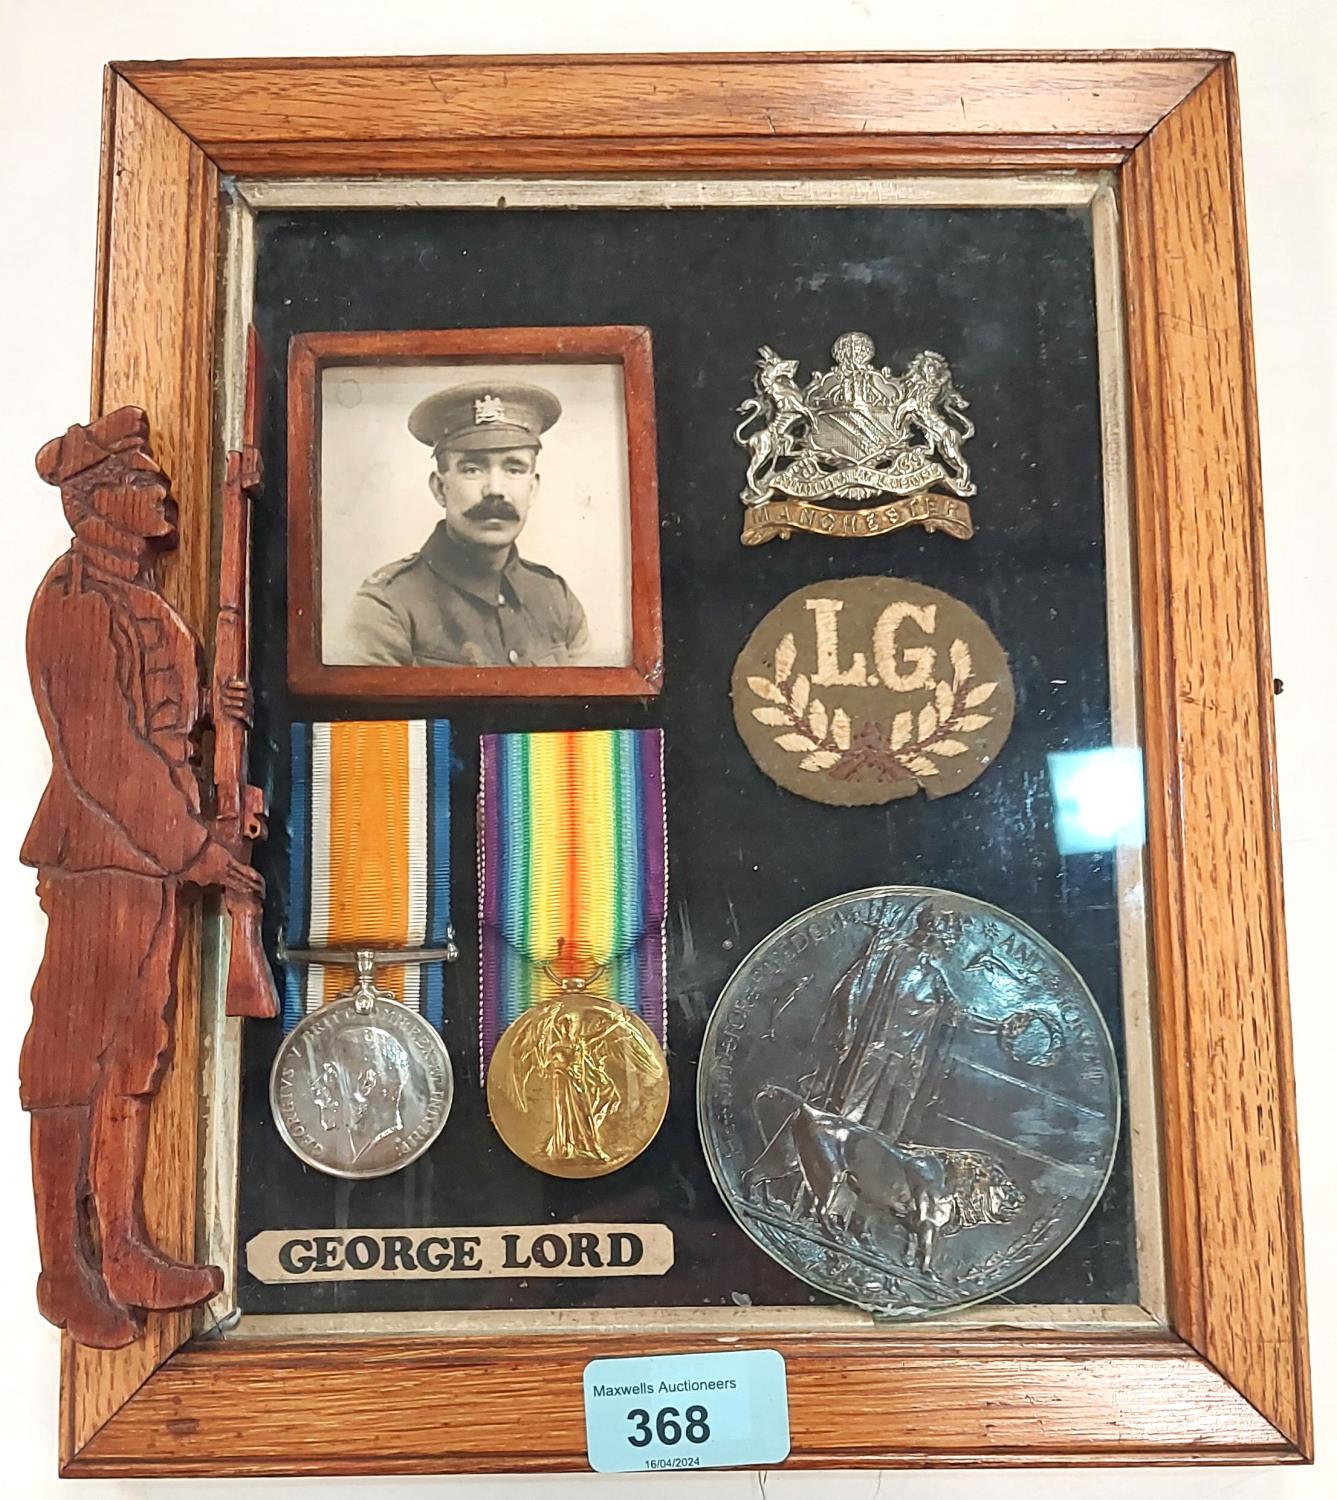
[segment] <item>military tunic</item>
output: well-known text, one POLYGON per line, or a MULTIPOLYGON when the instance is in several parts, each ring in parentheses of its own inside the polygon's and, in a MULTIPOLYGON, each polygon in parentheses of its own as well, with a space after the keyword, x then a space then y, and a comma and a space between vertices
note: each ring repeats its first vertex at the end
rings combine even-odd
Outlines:
POLYGON ((589 642, 584 610, 564 580, 550 569, 522 558, 513 546, 500 575, 481 578, 467 567, 466 560, 441 521, 420 552, 376 570, 364 582, 355 596, 348 620, 342 663, 359 665, 559 666, 578 663, 589 642))
POLYGON ((53 772, 19 857, 39 870, 38 893, 49 923, 46 952, 32 989, 33 1017, 20 1058, 21 1103, 28 1109, 88 1104, 100 1085, 125 1096, 153 1094, 170 1055, 179 878, 208 842, 193 767, 194 731, 201 712, 198 647, 192 634, 132 561, 77 543, 52 567, 36 594, 29 622, 28 659, 35 700, 53 752, 53 772))

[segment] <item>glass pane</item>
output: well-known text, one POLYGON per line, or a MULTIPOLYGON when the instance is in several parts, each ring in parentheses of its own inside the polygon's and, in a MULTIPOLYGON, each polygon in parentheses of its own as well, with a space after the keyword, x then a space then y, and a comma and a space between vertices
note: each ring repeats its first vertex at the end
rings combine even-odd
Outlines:
MULTIPOLYGON (((442 1030, 456 1067, 454 1109, 441 1139, 415 1164, 391 1176, 352 1183, 305 1169, 277 1137, 267 1100, 279 1023, 247 1023, 243 1067, 237 1246, 263 1231, 589 1223, 669 1225, 675 1258, 666 1274, 631 1278, 411 1278, 263 1284, 241 1270, 237 1298, 246 1315, 604 1308, 841 1308, 743 1234, 711 1181, 697 1131, 697 1063, 707 1019, 740 959, 794 914, 840 894, 883 885, 940 887, 1012 912, 1067 957, 1094 995, 1117 1052, 1125 1106, 1113 1171, 1092 1216, 1051 1263, 976 1316, 1014 1315, 1015 1307, 1158 1304, 1156 1247, 1154 1133, 1147 1066, 1145 943, 1141 902, 1142 785, 1131 640, 1132 588, 1121 477, 1120 372, 1109 194, 1092 182, 1069 202, 985 207, 731 204, 731 184, 701 185, 700 207, 442 207, 411 209, 263 209, 256 218, 255 321, 265 353, 261 436, 267 486, 254 520, 255 777, 272 788, 271 841, 260 850, 274 944, 289 901, 288 754, 293 721, 375 717, 384 710, 294 701, 286 687, 286 349, 293 334, 324 331, 646 324, 654 339, 666 684, 654 701, 429 701, 396 708, 397 717, 449 717, 453 728, 453 913, 462 953, 446 975, 442 1030), (480 1084, 475 823, 481 733, 640 726, 664 728, 669 860, 668 974, 669 1115, 653 1145, 625 1169, 585 1182, 543 1176, 507 1152, 490 1124, 480 1084), (1015 724, 994 765, 963 791, 866 807, 833 807, 785 792, 755 766, 735 728, 729 693, 734 660, 761 618, 804 585, 868 574, 915 580, 970 606, 1004 646, 1016 691, 1015 724), (873 336, 877 362, 902 371, 919 351, 942 352, 971 408, 974 538, 914 527, 858 539, 807 534, 744 549, 739 494, 748 457, 732 436, 763 345, 799 362, 803 380, 830 367, 832 341, 851 329, 873 336)), ((424 464, 421 495, 424 536, 437 519, 424 464)), ((362 503, 371 511, 389 502, 369 477, 362 503)), ((544 493, 553 509, 574 497, 544 493)))

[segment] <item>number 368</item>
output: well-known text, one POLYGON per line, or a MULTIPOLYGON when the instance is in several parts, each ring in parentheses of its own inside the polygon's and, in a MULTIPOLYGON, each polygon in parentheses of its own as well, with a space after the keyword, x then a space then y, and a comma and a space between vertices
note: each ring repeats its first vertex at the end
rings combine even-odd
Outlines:
POLYGON ((645 1447, 654 1440, 665 1446, 674 1446, 685 1437, 688 1442, 698 1444, 706 1442, 710 1436, 707 1408, 695 1404, 680 1415, 676 1407, 664 1407, 655 1414, 652 1429, 650 1413, 644 1409, 633 1409, 627 1413, 627 1419, 634 1424, 635 1431, 627 1438, 631 1446, 645 1447))

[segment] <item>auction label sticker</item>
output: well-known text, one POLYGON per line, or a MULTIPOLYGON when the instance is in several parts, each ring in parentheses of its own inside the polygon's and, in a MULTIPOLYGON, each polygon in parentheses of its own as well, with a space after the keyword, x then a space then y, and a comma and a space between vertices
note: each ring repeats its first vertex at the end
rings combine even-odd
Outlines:
POLYGON ((769 1349, 680 1355, 595 1360, 584 1368, 584 1396, 588 1460, 594 1471, 610 1472, 776 1465, 789 1456, 790 1442, 786 1371, 782 1355, 769 1349))

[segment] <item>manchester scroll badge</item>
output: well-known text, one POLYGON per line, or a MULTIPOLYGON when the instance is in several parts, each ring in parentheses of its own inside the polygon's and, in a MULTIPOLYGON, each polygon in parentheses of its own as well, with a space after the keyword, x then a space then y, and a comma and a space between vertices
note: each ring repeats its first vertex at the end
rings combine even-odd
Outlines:
POLYGON ((740 497, 746 509, 741 541, 748 546, 788 537, 796 530, 854 538, 878 535, 916 524, 967 540, 975 531, 967 498, 977 493, 962 447, 975 431, 946 359, 934 351, 919 352, 901 375, 874 365, 875 341, 865 333, 854 331, 839 335, 832 348, 833 368, 815 374, 804 390, 797 384, 798 362, 761 346, 754 378, 755 395, 742 402, 735 439, 750 452, 745 485, 740 497), (867 508, 856 504, 884 494, 896 498, 867 508))
POLYGON ((847 806, 881 804, 922 790, 933 799, 961 790, 978 778, 997 756, 1012 726, 1014 691, 1005 653, 985 622, 966 605, 944 593, 910 581, 881 577, 861 577, 810 585, 788 596, 761 621, 736 661, 732 682, 735 724, 751 755, 766 775, 788 790, 818 802, 847 806))

